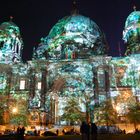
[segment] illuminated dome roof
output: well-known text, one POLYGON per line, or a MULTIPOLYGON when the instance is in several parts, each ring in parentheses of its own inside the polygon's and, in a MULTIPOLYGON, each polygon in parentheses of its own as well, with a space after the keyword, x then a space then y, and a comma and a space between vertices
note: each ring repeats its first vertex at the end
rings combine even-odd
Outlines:
POLYGON ((19 28, 16 24, 11 21, 7 22, 3 22, 0 26, 0 62, 3 63, 19 62, 22 61, 21 55, 23 47, 23 42, 21 37, 19 28))
POLYGON ((126 28, 131 25, 135 23, 140 23, 140 11, 133 11, 127 18, 126 22, 125 23, 125 28, 126 28))
POLYGON ((127 18, 126 22, 125 23, 125 28, 123 32, 123 40, 125 41, 127 49, 126 51, 126 55, 140 53, 140 39, 139 41, 140 35, 140 11, 133 11, 127 18))
POLYGON ((0 29, 2 29, 3 30, 8 28, 12 26, 13 27, 14 27, 18 28, 19 31, 19 28, 18 27, 14 22, 10 21, 8 22, 4 22, 0 25, 0 29))
POLYGON ((58 59, 77 58, 87 58, 94 55, 102 55, 106 54, 107 50, 106 43, 104 36, 104 35, 100 30, 96 23, 91 20, 88 18, 81 15, 77 14, 65 17, 58 21, 51 30, 49 34, 46 38, 42 38, 38 48, 37 49, 35 54, 35 57, 40 58, 44 58, 44 53, 46 57, 52 59, 58 59))

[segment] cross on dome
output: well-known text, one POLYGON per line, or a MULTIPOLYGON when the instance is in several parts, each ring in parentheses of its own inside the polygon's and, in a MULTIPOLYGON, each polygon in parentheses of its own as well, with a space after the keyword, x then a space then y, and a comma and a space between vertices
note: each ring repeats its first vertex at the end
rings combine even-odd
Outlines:
POLYGON ((135 12, 136 10, 136 6, 134 4, 133 8, 135 12))

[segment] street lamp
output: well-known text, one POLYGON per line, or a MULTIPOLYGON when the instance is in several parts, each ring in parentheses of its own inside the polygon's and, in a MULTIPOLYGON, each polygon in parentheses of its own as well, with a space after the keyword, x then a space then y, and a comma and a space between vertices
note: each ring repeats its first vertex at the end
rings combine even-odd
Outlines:
POLYGON ((117 105, 116 108, 117 113, 120 114, 121 109, 120 106, 117 105))
MULTIPOLYGON (((13 106, 12 111, 13 116, 15 116, 17 114, 18 110, 15 106, 14 108, 13 106)), ((15 129, 15 124, 13 127, 14 131, 15 129)))
POLYGON ((15 114, 18 112, 17 108, 15 106, 12 110, 12 113, 15 114))

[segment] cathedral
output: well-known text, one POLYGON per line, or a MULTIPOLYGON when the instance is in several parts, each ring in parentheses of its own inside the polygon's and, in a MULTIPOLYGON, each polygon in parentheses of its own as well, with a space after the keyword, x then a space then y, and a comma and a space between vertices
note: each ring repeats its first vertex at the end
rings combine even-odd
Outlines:
POLYGON ((131 102, 131 104, 140 102, 140 62, 139 64, 140 56, 140 11, 135 10, 127 17, 123 33, 123 39, 127 49, 126 48, 125 56, 121 57, 116 57, 108 56, 108 52, 109 48, 104 34, 95 22, 89 18, 79 14, 77 11, 73 11, 70 15, 59 20, 52 28, 45 38, 41 38, 38 46, 34 48, 33 53, 32 60, 23 63, 22 59, 23 43, 19 28, 12 20, 12 16, 10 22, 4 22, 0 24, 0 106, 1 110, 0 115, 0 124, 22 124, 41 125, 50 123, 53 124, 60 124, 64 122, 62 118, 64 113, 64 109, 67 105, 69 99, 75 100, 77 102, 81 109, 83 116, 90 110, 90 115, 95 113, 94 112, 95 105, 98 105, 107 100, 110 99, 114 108, 121 117, 127 112, 127 107, 131 102))

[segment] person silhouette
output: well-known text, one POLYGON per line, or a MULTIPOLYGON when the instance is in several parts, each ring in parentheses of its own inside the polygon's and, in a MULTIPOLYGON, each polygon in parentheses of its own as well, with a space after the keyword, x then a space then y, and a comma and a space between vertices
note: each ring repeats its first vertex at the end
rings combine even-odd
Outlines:
POLYGON ((18 125, 17 132, 17 140, 20 140, 20 129, 21 129, 18 125))
POLYGON ((21 140, 24 140, 25 129, 24 125, 20 130, 21 138, 21 140))
POLYGON ((86 139, 89 140, 90 138, 90 127, 89 123, 86 123, 85 129, 86 135, 86 139))
POLYGON ((91 140, 97 140, 97 127, 95 123, 91 123, 91 140))
POLYGON ((56 133, 58 137, 59 134, 59 130, 57 128, 56 133))
POLYGON ((82 140, 86 140, 86 123, 87 122, 83 121, 80 127, 80 131, 82 138, 82 140))

